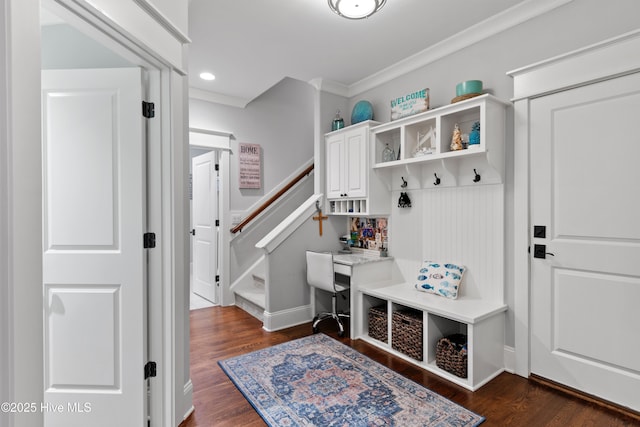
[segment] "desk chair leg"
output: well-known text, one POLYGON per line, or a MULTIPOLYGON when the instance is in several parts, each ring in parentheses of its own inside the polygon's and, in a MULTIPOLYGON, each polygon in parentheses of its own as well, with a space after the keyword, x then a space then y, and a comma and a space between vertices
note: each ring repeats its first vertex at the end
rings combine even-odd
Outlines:
POLYGON ((338 324, 339 330, 338 337, 344 337, 345 333, 344 326, 342 322, 341 318, 350 318, 350 315, 342 313, 337 313, 337 293, 332 294, 332 312, 328 313, 319 313, 314 317, 312 326, 314 335, 319 331, 318 324, 322 321, 326 319, 331 318, 335 319, 338 324))

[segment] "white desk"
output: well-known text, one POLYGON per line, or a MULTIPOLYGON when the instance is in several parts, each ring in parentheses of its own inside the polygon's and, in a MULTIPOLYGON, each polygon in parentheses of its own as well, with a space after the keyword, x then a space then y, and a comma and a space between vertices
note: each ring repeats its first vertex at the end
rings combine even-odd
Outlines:
POLYGON ((362 285, 366 286, 371 283, 391 280, 393 264, 393 257, 374 257, 355 251, 351 254, 346 254, 342 253, 334 254, 334 273, 341 275, 348 276, 350 280, 350 298, 349 311, 352 315, 350 319, 350 338, 355 340, 355 332, 362 329, 359 325, 362 316, 356 316, 357 311, 355 306, 359 290, 362 285))

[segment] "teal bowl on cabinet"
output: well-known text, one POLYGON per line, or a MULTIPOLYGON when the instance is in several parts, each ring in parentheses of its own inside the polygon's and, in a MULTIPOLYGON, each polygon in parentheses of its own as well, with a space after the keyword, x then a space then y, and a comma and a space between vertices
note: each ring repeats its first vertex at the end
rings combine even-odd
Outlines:
POLYGON ((460 83, 456 85, 456 96, 461 96, 471 94, 476 94, 482 92, 483 82, 479 80, 471 80, 465 81, 460 83))

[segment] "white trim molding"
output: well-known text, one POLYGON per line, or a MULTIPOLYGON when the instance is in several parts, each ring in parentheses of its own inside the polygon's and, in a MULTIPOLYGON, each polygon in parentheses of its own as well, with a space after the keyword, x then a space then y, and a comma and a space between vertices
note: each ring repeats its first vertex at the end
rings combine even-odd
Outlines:
POLYGON ((514 262, 515 365, 515 373, 528 378, 530 371, 530 256, 527 250, 530 244, 530 205, 529 201, 530 173, 529 109, 531 100, 545 95, 640 71, 640 58, 637 54, 640 50, 640 29, 575 51, 506 73, 514 79, 514 245, 515 249, 514 262))
POLYGON ((297 307, 272 313, 264 311, 263 327, 266 331, 271 332, 306 323, 312 320, 312 309, 311 305, 306 305, 297 307))
POLYGON ((261 240, 254 247, 265 250, 267 254, 272 252, 294 232, 299 227, 313 215, 317 211, 316 202, 320 203, 323 199, 323 194, 315 194, 310 197, 299 207, 279 224, 261 240))
POLYGON ((185 34, 175 25, 156 7, 147 0, 133 0, 134 2, 156 20, 164 29, 175 37, 179 41, 184 44, 192 43, 187 35, 185 34))
MULTIPOLYGON (((194 386, 190 378, 184 386, 184 390, 183 401, 186 402, 193 402, 193 396, 194 386)), ((182 420, 186 420, 195 410, 194 404, 190 404, 183 415, 182 420)))
POLYGON ((330 93, 336 95, 345 97, 349 97, 350 91, 348 86, 341 83, 325 79, 320 78, 316 78, 309 81, 308 83, 314 87, 318 91, 330 93))
POLYGON ((189 98, 214 103, 240 108, 245 108, 247 104, 252 100, 243 98, 226 95, 204 90, 192 87, 189 87, 189 98))
POLYGON ((354 96, 418 69, 465 48, 518 25, 566 4, 574 0, 527 0, 472 26, 421 51, 393 65, 359 81, 349 86, 349 98, 354 96))

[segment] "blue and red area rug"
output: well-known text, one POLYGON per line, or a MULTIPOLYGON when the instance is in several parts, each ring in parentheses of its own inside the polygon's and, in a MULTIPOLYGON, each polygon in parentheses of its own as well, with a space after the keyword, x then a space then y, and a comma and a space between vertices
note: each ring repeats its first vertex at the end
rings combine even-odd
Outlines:
POLYGON ((484 418, 454 403, 378 363, 345 345, 323 334, 317 334, 218 362, 221 367, 269 426, 275 427, 288 426, 436 426, 440 427, 457 426, 476 426, 483 422, 484 418))

